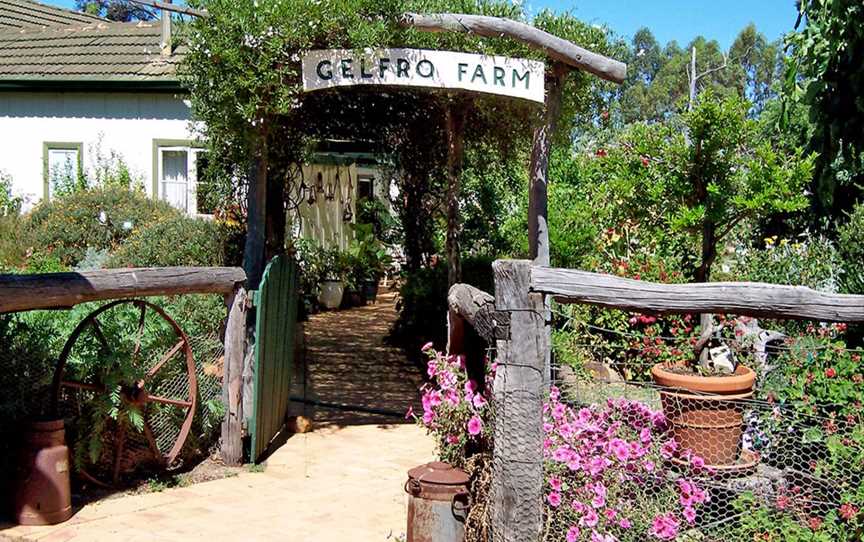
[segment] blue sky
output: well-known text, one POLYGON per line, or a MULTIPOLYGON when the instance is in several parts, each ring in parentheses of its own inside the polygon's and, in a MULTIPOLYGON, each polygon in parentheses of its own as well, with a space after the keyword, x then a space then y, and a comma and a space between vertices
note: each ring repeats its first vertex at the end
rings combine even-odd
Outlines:
MULTIPOLYGON (((576 16, 588 22, 600 24, 605 23, 617 34, 629 39, 639 27, 648 26, 662 45, 673 39, 683 45, 699 34, 717 41, 726 49, 740 30, 751 21, 772 41, 793 28, 796 17, 795 0, 523 0, 530 11, 535 12, 547 7, 557 11, 571 11, 576 16)), ((45 2, 66 7, 74 7, 74 0, 40 0, 45 2)))

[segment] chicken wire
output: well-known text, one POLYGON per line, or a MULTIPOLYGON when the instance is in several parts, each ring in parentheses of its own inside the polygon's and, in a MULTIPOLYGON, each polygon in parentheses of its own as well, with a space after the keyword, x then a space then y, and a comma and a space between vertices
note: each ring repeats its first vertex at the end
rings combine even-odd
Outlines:
MULTIPOLYGON (((864 428, 859 405, 808 404, 808 411, 760 394, 758 380, 755 393, 732 395, 687 391, 622 377, 605 363, 593 364, 588 372, 554 359, 550 391, 543 389, 545 445, 542 459, 544 466, 544 540, 607 542, 618 541, 671 540, 701 542, 757 541, 762 542, 803 541, 860 541, 862 537, 864 494, 864 428), (569 438, 559 436, 563 427, 569 438)), ((616 346, 597 340, 569 346, 597 353, 596 359, 615 360, 616 346)), ((643 360, 647 369, 657 361, 643 360)))
MULTIPOLYGON (((20 436, 27 421, 50 415, 52 382, 65 336, 40 345, 24 345, 19 356, 7 362, 6 369, 0 372, 0 418, 4 423, 0 424, 0 479, 0 486, 9 487, 13 479, 20 436), (34 356, 28 357, 27 352, 33 350, 34 356)), ((224 410, 221 390, 223 347, 221 339, 213 334, 188 337, 195 363, 198 393, 197 408, 191 432, 173 468, 177 468, 211 451, 224 410)), ((121 468, 129 480, 160 467, 155 464, 152 449, 145 434, 140 431, 126 431, 125 442, 126 452, 121 462, 121 468)), ((153 428, 159 451, 164 454, 169 451, 180 430, 176 412, 159 404, 157 408, 146 408, 145 417, 153 428)), ((188 398, 188 380, 184 369, 165 376, 150 393, 172 398, 188 398)), ((65 390, 61 395, 60 414, 70 420, 80 411, 81 405, 94 398, 93 392, 65 390)), ((107 428, 103 440, 103 452, 96 464, 105 464, 106 471, 114 467, 110 451, 115 445, 116 433, 107 428)), ((77 443, 75 429, 67 424, 67 440, 74 458, 77 443)), ((58 314, 53 311, 32 311, 29 316, 55 318, 58 314)), ((153 364, 163 352, 155 352, 141 362, 145 364, 153 364)), ((0 317, 14 322, 16 315, 7 315, 0 317)))

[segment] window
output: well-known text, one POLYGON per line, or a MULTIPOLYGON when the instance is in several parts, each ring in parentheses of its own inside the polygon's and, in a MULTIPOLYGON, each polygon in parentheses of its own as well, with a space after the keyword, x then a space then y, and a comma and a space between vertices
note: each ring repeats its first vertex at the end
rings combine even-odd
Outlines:
POLYGON ((82 172, 82 143, 72 142, 44 142, 43 147, 43 163, 44 193, 47 200, 57 193, 71 192, 78 182, 82 172))
POLYGON ((156 197, 191 215, 206 214, 205 210, 198 206, 197 185, 199 160, 203 172, 204 161, 203 150, 190 146, 188 142, 161 141, 157 139, 154 143, 154 193, 156 197))
POLYGON ((374 194, 374 176, 367 174, 358 174, 358 200, 360 201, 373 198, 374 194))

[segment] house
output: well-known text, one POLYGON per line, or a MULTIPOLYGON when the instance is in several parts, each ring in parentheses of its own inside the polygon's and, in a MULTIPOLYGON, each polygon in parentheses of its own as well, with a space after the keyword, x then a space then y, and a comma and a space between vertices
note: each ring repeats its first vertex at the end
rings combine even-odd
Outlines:
MULTIPOLYGON (((176 73, 186 48, 172 43, 170 21, 121 23, 28 0, 0 0, 0 172, 12 177, 14 191, 25 199, 25 209, 50 196, 57 185, 85 173, 93 178, 102 165, 120 158, 134 181, 141 183, 149 195, 165 200, 193 216, 211 213, 200 197, 199 173, 206 167, 206 155, 195 137, 190 105, 176 73)), ((316 163, 302 167, 306 185, 317 189, 299 196, 300 233, 324 244, 344 247, 352 235, 348 223, 355 221, 357 198, 376 196, 387 200, 387 187, 372 187, 378 171, 367 155, 334 150, 323 152, 316 163)))

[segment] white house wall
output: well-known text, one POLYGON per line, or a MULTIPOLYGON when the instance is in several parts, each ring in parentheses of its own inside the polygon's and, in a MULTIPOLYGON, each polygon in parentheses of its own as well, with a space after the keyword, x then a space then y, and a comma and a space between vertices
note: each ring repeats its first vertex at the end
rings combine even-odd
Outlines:
POLYGON ((353 238, 352 223, 356 222, 356 205, 358 190, 356 165, 303 165, 303 174, 306 185, 314 189, 316 185, 318 172, 322 173, 325 189, 329 181, 335 183, 335 175, 339 171, 340 186, 332 200, 326 199, 325 194, 316 192, 314 203, 310 204, 305 200, 300 204, 299 211, 301 219, 301 237, 315 241, 322 246, 345 249, 353 238), (344 212, 350 201, 351 221, 344 221, 344 212))
POLYGON ((168 93, 112 92, 0 92, 0 170, 12 176, 15 194, 24 196, 29 206, 40 200, 44 193, 43 164, 43 143, 48 142, 81 142, 83 151, 83 165, 86 170, 92 170, 97 150, 101 139, 101 153, 107 157, 112 150, 121 156, 129 168, 134 179, 142 181, 148 193, 152 193, 154 140, 192 140, 189 105, 182 98, 168 93))

